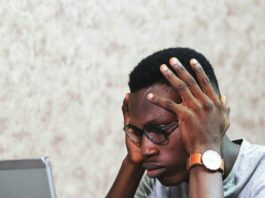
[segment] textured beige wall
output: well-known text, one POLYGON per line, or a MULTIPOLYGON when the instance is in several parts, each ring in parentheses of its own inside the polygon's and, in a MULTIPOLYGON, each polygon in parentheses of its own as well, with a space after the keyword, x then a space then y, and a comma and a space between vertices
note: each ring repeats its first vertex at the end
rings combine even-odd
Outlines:
POLYGON ((202 0, 193 1, 181 0, 176 1, 154 0, 150 1, 136 0, 116 0, 111 1, 101 0, 64 0, 31 0, 11 1, 1 0, 0 5, 0 149, 0 159, 36 157, 46 155, 52 159, 58 197, 71 198, 103 197, 113 180, 125 154, 124 138, 120 108, 123 96, 127 91, 128 72, 144 57, 157 50, 174 46, 185 46, 192 47, 204 53, 214 65, 223 93, 228 97, 231 107, 231 127, 228 133, 232 138, 244 137, 255 143, 265 144, 264 131, 265 88, 264 83, 265 27, 264 23, 265 13, 265 0, 246 0, 224 1, 202 0))

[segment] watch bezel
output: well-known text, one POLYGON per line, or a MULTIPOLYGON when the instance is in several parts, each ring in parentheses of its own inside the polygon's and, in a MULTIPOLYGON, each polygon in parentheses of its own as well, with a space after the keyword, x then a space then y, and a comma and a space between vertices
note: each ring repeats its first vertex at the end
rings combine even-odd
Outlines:
POLYGON ((221 168, 222 163, 222 159, 219 153, 213 150, 209 150, 205 151, 202 155, 202 159, 201 157, 202 162, 206 168, 210 170, 215 171, 221 168))

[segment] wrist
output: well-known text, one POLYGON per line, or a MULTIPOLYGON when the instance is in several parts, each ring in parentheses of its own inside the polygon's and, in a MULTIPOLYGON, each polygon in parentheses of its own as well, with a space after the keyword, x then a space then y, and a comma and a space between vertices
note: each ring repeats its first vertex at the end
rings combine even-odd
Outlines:
POLYGON ((187 170, 191 171, 194 167, 201 166, 208 170, 208 171, 215 172, 222 172, 220 173, 224 174, 224 161, 219 153, 213 150, 207 150, 203 152, 196 152, 190 155, 190 156, 187 160, 187 170))

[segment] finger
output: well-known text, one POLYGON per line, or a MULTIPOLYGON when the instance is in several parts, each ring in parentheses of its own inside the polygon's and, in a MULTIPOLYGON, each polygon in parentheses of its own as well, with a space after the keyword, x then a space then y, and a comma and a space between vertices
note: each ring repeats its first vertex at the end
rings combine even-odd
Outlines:
POLYGON ((160 69, 165 78, 168 80, 171 85, 179 94, 185 101, 193 101, 194 99, 193 95, 192 94, 186 84, 175 75, 164 63, 163 65, 161 65, 160 69))
POLYGON ((190 64, 192 68, 196 75, 199 85, 206 95, 212 99, 215 102, 219 101, 219 99, 215 91, 212 86, 210 81, 208 77, 205 73, 202 67, 199 62, 195 59, 191 59, 190 62, 190 64))
POLYGON ((230 125, 230 108, 228 104, 228 102, 225 96, 223 95, 221 95, 220 98, 221 102, 223 106, 225 119, 225 130, 226 132, 229 127, 230 125))
POLYGON ((230 126, 230 120, 229 115, 230 109, 229 112, 225 114, 225 122, 224 131, 225 133, 230 126))
POLYGON ((129 93, 127 93, 124 98, 123 102, 122 109, 124 120, 124 125, 127 126, 125 125, 129 124, 129 111, 128 107, 129 93))
POLYGON ((181 62, 175 57, 172 57, 169 61, 170 64, 174 70, 177 74, 180 79, 184 81, 189 88, 192 94, 196 97, 197 97, 201 98, 203 95, 203 93, 201 89, 195 80, 190 74, 183 66, 181 62))
POLYGON ((180 104, 178 104, 171 100, 163 97, 161 97, 152 93, 150 93, 147 95, 147 99, 152 103, 168 110, 176 114, 178 117, 179 118, 184 117, 182 116, 186 114, 184 113, 188 110, 187 107, 184 106, 180 104))
POLYGON ((228 105, 227 101, 226 96, 222 95, 220 97, 221 102, 224 107, 228 105))
POLYGON ((228 104, 228 102, 225 96, 223 95, 221 95, 220 98, 223 108, 226 114, 229 116, 230 112, 230 108, 228 104))

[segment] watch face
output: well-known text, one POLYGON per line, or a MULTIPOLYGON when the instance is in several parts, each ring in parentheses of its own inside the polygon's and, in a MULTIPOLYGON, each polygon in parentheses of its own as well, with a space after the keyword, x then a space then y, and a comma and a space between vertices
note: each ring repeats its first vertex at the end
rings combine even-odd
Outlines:
POLYGON ((221 167, 222 161, 221 156, 216 152, 212 150, 207 150, 209 151, 204 152, 202 156, 202 161, 206 168, 210 170, 217 170, 221 167))

